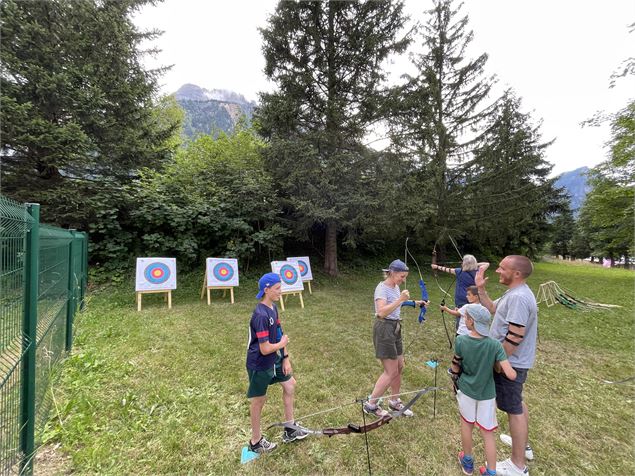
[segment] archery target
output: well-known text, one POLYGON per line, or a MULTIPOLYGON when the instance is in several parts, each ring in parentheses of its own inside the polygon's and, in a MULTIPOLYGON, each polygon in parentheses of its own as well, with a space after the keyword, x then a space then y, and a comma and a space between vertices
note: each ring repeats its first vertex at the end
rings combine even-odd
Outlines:
POLYGON ((136 282, 135 291, 150 291, 171 290, 176 289, 176 258, 137 258, 136 269, 136 282))
POLYGON ((310 260, 308 256, 301 257, 288 257, 286 261, 292 261, 297 262, 299 270, 300 270, 301 278, 303 282, 309 281, 313 280, 310 263, 310 260))
POLYGON ((280 275, 281 280, 282 292, 297 291, 301 291, 304 289, 300 271, 297 262, 291 261, 275 261, 271 263, 272 271, 280 275))
POLYGON ((207 258, 206 263, 207 286, 239 286, 239 275, 237 259, 229 258, 207 258))

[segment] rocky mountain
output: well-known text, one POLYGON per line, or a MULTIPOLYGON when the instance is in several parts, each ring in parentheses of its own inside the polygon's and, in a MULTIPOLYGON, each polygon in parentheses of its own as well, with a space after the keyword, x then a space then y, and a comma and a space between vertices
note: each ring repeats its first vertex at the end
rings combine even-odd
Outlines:
POLYGON ((177 101, 185 111, 184 133, 189 137, 194 137, 199 133, 218 135, 219 130, 230 134, 238 122, 244 117, 248 124, 250 123, 256 103, 248 100, 241 94, 231 91, 219 89, 208 90, 193 84, 184 84, 175 94, 177 101))
POLYGON ((571 171, 562 173, 556 181, 555 185, 558 187, 565 188, 569 195, 571 200, 571 208, 575 216, 582 205, 588 192, 592 189, 588 184, 586 174, 589 170, 589 168, 585 166, 571 171))

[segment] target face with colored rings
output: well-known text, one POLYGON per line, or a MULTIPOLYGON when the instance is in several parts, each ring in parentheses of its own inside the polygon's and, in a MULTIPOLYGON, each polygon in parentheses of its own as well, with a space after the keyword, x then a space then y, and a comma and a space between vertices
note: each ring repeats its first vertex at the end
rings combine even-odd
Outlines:
POLYGON ((301 260, 299 260, 297 261, 301 276, 303 277, 307 275, 308 269, 308 268, 305 262, 301 260))
POLYGON ((206 258, 206 278, 207 286, 218 286, 235 287, 239 285, 239 278, 238 261, 234 258, 217 258, 206 258))
POLYGON ((213 270, 213 274, 216 279, 223 282, 229 281, 233 278, 234 274, 234 270, 229 264, 222 262, 215 264, 213 270))
POLYGON ((152 263, 147 266, 144 271, 144 276, 147 281, 152 284, 162 284, 169 280, 170 276, 170 270, 168 266, 164 263, 159 262, 157 263, 152 263))
POLYGON ((285 263, 280 269, 280 276, 283 282, 289 285, 295 284, 298 280, 298 274, 295 268, 285 263))

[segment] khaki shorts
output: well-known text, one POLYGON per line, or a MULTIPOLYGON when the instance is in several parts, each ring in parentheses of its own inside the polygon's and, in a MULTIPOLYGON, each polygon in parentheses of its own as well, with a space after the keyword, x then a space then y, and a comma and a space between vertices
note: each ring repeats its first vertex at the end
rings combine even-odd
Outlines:
POLYGON ((373 328, 373 341, 375 349, 375 356, 379 359, 389 359, 396 360, 398 356, 403 355, 403 345, 400 321, 394 320, 376 319, 373 328))

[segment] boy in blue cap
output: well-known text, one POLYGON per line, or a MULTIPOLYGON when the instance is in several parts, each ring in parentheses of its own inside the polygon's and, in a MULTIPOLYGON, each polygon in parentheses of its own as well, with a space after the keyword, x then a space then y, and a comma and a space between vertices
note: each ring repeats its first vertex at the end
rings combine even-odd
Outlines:
MULTIPOLYGON (((283 397, 285 422, 294 422, 293 414, 294 392, 296 381, 293 377, 289 354, 286 348, 289 341, 288 336, 284 335, 279 321, 277 308, 274 302, 279 300, 281 295, 281 277, 275 273, 266 273, 259 279, 259 292, 256 297, 261 300, 253 311, 249 329, 249 339, 246 364, 249 381, 247 396, 250 400, 250 414, 252 434, 249 444, 249 450, 258 453, 265 453, 274 450, 277 445, 267 440, 261 435, 260 422, 262 410, 266 401, 266 393, 269 385, 280 383, 283 389, 283 397)), ((293 428, 285 428, 282 441, 286 443, 305 438, 309 434, 295 423, 293 428)))
POLYGON ((517 376, 509 361, 501 343, 489 337, 489 328, 492 317, 486 307, 473 303, 464 305, 466 324, 470 334, 458 336, 455 341, 455 353, 452 364, 451 372, 458 388, 457 397, 461 419, 461 436, 463 451, 459 452, 458 457, 463 473, 469 475, 473 474, 474 462, 472 454, 473 446, 472 432, 474 425, 478 426, 483 438, 486 456, 486 466, 479 468, 481 475, 496 475, 496 446, 494 432, 498 426, 496 416, 496 392, 492 368, 504 372, 505 376, 513 381, 517 376))

